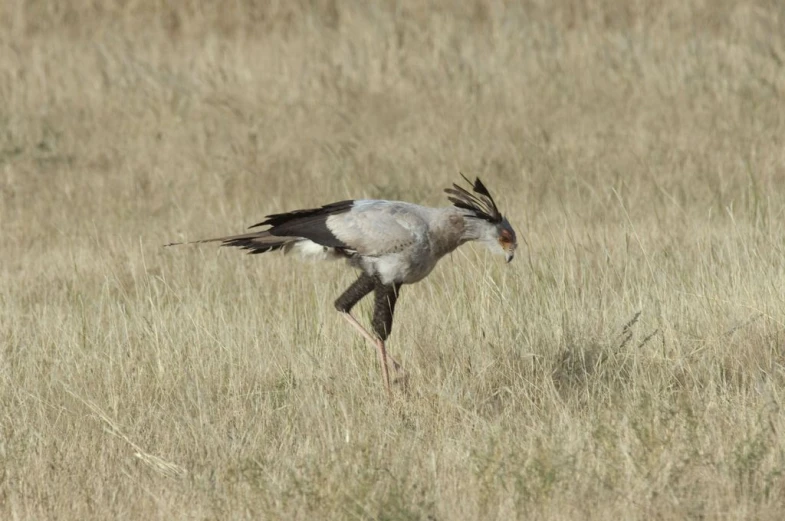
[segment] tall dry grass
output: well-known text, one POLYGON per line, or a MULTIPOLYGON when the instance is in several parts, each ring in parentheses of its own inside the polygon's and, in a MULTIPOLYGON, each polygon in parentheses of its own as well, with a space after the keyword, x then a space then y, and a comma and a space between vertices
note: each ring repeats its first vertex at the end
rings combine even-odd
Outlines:
POLYGON ((553 2, 268 2, 58 2, 6 0, 0 8, 0 402, 0 513, 2 519, 780 519, 785 505, 785 421, 782 410, 785 352, 785 247, 781 225, 785 208, 785 9, 781 2, 631 2, 560 0, 553 2), (253 257, 213 248, 161 249, 163 242, 237 232, 266 214, 351 197, 399 198, 434 205, 446 204, 441 189, 457 179, 458 170, 484 179, 525 242, 512 266, 467 246, 443 261, 427 281, 404 289, 389 347, 411 373, 410 392, 386 403, 373 353, 335 314, 331 302, 355 276, 340 264, 312 265, 275 255, 253 257))

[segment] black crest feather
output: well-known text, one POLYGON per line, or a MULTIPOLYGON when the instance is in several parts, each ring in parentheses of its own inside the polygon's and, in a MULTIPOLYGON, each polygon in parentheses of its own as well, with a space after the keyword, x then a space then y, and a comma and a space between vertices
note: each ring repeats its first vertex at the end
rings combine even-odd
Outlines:
POLYGON ((477 177, 473 183, 461 173, 462 178, 472 187, 473 194, 462 187, 456 184, 445 190, 451 203, 456 207, 473 212, 475 216, 493 223, 499 223, 503 220, 503 216, 499 211, 491 195, 483 183, 477 177))

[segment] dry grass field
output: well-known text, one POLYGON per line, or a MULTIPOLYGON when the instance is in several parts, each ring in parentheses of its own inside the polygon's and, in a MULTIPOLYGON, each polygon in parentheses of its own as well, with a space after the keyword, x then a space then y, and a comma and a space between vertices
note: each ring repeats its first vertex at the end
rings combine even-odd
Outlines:
MULTIPOLYGON (((785 5, 780 1, 477 0, 473 2, 251 1, 4 0, 0 6, 0 514, 3 520, 161 519, 484 520, 535 519, 783 519, 785 489, 785 5), (356 197, 401 199, 432 205, 447 205, 442 189, 459 178, 458 171, 484 179, 522 238, 517 258, 510 266, 480 247, 465 246, 444 260, 426 281, 403 290, 389 347, 411 374, 408 394, 397 388, 391 404, 385 398, 375 354, 335 313, 332 302, 356 275, 341 263, 313 264, 278 255, 250 256, 212 246, 161 248, 167 242, 240 232, 267 214, 356 197)), ((371 303, 362 302, 358 317, 367 322, 371 303)))

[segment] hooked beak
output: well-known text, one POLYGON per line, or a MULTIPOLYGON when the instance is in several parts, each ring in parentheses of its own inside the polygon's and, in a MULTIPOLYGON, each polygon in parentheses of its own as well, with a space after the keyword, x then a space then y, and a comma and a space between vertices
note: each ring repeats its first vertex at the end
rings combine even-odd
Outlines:
POLYGON ((515 250, 514 249, 510 249, 506 251, 506 262, 509 263, 513 260, 515 254, 515 250))

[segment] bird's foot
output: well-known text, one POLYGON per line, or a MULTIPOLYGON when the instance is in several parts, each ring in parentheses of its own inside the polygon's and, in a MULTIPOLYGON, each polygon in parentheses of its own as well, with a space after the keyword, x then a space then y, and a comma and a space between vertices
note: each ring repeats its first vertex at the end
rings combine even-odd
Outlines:
POLYGON ((391 384, 399 387, 405 392, 403 393, 408 393, 409 387, 409 373, 396 361, 388 355, 388 359, 391 363, 394 370, 394 374, 391 379, 391 384))

